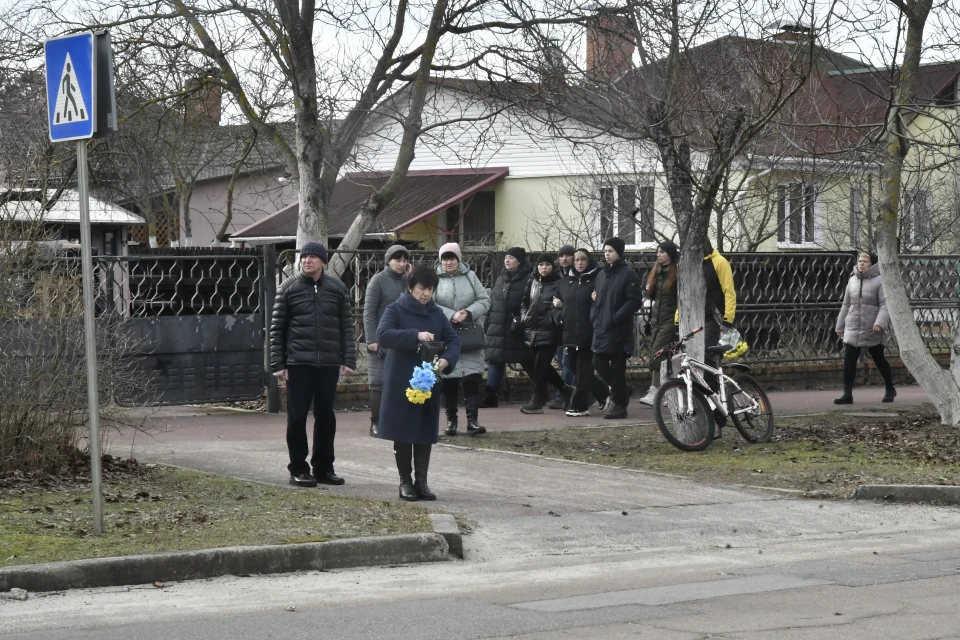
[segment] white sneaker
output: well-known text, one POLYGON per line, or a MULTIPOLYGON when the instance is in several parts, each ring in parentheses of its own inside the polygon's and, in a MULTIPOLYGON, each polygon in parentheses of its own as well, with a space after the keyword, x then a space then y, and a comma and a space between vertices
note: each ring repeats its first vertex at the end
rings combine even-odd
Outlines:
POLYGON ((639 403, 644 405, 653 406, 656 395, 658 391, 658 387, 651 385, 646 394, 646 395, 639 399, 639 403))
POLYGON ((571 417, 583 417, 591 415, 588 410, 571 410, 566 410, 566 416, 571 417))

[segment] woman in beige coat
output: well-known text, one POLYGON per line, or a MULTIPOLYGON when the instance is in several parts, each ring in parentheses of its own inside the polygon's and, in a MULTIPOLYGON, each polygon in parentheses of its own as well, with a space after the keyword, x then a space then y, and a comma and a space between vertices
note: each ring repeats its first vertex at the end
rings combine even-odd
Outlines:
POLYGON ((884 354, 884 347, 891 337, 890 322, 878 265, 871 255, 862 252, 858 258, 857 266, 846 287, 841 310, 836 323, 836 332, 844 342, 845 356, 843 379, 844 383, 844 394, 835 400, 835 404, 853 404, 852 392, 857 364, 861 349, 867 349, 886 385, 886 391, 882 402, 893 402, 896 395, 890 365, 884 354))

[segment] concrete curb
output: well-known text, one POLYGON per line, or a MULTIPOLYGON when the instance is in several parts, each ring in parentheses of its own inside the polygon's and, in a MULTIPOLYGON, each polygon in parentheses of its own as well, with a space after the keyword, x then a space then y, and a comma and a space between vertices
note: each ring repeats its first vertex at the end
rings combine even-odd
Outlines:
POLYGON ((880 500, 902 502, 937 502, 955 505, 960 504, 960 486, 924 485, 860 485, 854 495, 854 499, 867 500, 880 500))
POLYGON ((435 533, 443 536, 448 544, 450 554, 463 560, 464 554, 462 536, 454 516, 449 514, 435 513, 428 514, 435 533))
POLYGON ((217 577, 225 575, 249 575, 370 566, 433 562, 449 560, 451 549, 444 534, 416 534, 337 540, 319 543, 233 547, 193 551, 106 558, 19 566, 0 569, 0 592, 18 588, 34 592, 127 585, 217 577))

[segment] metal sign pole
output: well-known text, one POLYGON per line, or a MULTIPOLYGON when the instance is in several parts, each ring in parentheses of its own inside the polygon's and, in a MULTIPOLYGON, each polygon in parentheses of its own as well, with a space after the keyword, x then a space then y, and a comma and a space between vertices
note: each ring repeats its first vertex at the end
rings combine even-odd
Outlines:
POLYGON ((101 448, 99 428, 99 410, 95 320, 92 245, 89 205, 87 152, 87 140, 78 140, 77 145, 77 161, 79 202, 81 223, 82 271, 84 306, 84 323, 87 373, 89 440, 93 501, 94 525, 97 535, 104 532, 104 510, 101 477, 101 448))

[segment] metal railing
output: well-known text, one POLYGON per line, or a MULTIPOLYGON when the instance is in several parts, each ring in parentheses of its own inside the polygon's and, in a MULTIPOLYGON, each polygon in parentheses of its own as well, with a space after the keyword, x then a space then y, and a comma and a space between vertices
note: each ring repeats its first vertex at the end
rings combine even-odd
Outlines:
MULTIPOLYGON (((841 358, 842 345, 834 330, 845 288, 857 260, 852 253, 743 253, 726 255, 732 266, 738 299, 735 325, 751 347, 744 360, 755 363, 827 361, 841 358)), ((905 279, 918 325, 929 349, 934 353, 949 353, 960 306, 960 255, 912 256, 902 258, 905 279)), ((384 251, 361 250, 353 254, 343 280, 350 290, 357 318, 361 318, 366 284, 384 265, 384 251)), ((484 286, 491 288, 503 268, 503 252, 464 252, 464 261, 474 269, 484 286)), ((646 307, 636 315, 633 366, 643 366, 647 359, 648 344, 642 330, 651 310, 646 307)), ((650 253, 626 253, 625 258, 644 279, 654 264, 656 255, 650 253)), ((279 280, 293 273, 294 251, 281 253, 279 280)), ((437 256, 435 251, 411 251, 412 262, 436 263, 437 256)), ((364 339, 358 322, 358 343, 364 339)), ((895 338, 889 347, 896 354, 895 338)))

